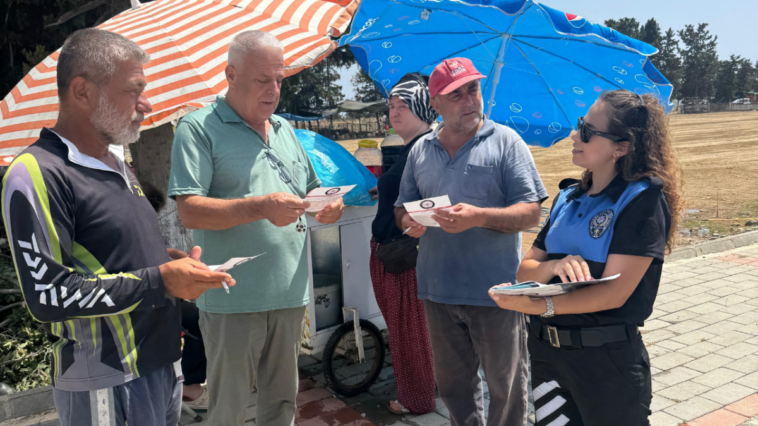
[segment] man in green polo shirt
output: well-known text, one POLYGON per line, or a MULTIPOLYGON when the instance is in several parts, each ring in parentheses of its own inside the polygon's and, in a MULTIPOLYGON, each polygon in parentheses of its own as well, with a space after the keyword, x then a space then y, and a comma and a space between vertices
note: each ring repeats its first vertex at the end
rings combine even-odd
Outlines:
MULTIPOLYGON (((243 257, 266 254, 229 271, 238 283, 230 292, 210 290, 197 300, 207 357, 210 423, 215 426, 242 426, 253 385, 258 387, 257 424, 265 426, 289 426, 293 424, 298 386, 297 362, 305 307, 309 302, 304 213, 309 204, 303 200, 309 191, 319 186, 320 182, 305 152, 287 121, 272 114, 277 107, 284 68, 282 46, 274 36, 260 31, 238 33, 230 45, 226 75, 229 87, 226 97, 218 97, 216 103, 184 117, 177 128, 173 146, 169 195, 176 199, 180 218, 186 227, 194 230, 194 240, 203 250, 203 261, 208 264, 220 264, 232 257, 243 257)), ((340 199, 317 214, 316 221, 333 224, 341 217, 343 205, 340 199)))

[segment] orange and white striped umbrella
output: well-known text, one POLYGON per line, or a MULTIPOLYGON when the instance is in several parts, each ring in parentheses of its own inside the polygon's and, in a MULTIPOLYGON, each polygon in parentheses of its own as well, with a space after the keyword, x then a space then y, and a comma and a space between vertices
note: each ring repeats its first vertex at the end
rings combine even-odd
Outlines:
MULTIPOLYGON (((153 106, 153 111, 142 124, 142 130, 163 124, 213 102, 216 95, 225 93, 227 88, 224 70, 226 65, 228 45, 235 34, 248 30, 261 30, 273 34, 283 43, 286 74, 290 75, 317 63, 337 47, 335 40, 348 28, 360 0, 158 0, 124 12, 97 27, 125 36, 140 45, 152 58, 144 67, 148 83, 146 94, 153 106)), ((54 125, 58 114, 56 68, 59 51, 56 51, 31 70, 0 103, 0 165, 8 165, 18 153, 37 139, 42 128, 54 125)))

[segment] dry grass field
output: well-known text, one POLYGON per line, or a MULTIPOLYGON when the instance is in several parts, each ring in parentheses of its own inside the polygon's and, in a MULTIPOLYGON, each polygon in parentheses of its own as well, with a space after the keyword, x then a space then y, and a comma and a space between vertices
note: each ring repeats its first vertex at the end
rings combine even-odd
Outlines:
MULTIPOLYGON (((714 233, 722 236, 748 230, 744 225, 747 219, 758 218, 758 112, 734 112, 686 115, 676 114, 671 116, 670 121, 675 148, 684 173, 684 184, 685 208, 691 211, 700 210, 685 215, 682 228, 699 228, 704 225, 714 233)), ((544 205, 550 206, 554 195, 558 192, 558 184, 563 178, 580 176, 581 170, 571 163, 572 142, 566 139, 550 148, 531 148, 538 169, 551 198, 544 205)), ((358 139, 339 142, 352 153, 357 149, 358 139)), ((698 238, 688 238, 680 235, 678 245, 690 244, 698 238)), ((524 241, 527 248, 535 234, 525 234, 524 241)))

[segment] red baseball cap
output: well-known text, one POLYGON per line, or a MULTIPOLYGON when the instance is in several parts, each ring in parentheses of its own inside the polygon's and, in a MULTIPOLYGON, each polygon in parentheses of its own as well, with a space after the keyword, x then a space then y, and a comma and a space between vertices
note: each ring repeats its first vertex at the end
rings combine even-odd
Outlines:
POLYGON ((471 81, 486 78, 486 76, 479 73, 470 60, 466 58, 459 57, 445 60, 436 66, 429 80, 428 86, 431 98, 433 98, 438 94, 447 94, 455 90, 461 86, 471 81))

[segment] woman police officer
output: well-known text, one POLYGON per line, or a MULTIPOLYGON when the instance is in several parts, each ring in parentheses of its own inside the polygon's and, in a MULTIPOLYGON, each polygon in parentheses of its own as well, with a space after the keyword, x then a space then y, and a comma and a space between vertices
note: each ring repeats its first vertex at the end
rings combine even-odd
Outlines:
POLYGON ((661 276, 664 251, 671 248, 678 218, 682 209, 680 171, 669 136, 667 119, 662 106, 653 95, 640 96, 624 89, 602 93, 585 117, 579 118, 577 129, 573 134, 573 163, 585 169, 581 181, 563 180, 547 222, 523 260, 518 272, 518 280, 556 283, 619 275, 611 282, 587 287, 551 298, 533 299, 527 297, 490 295, 501 308, 530 314, 529 348, 537 426, 585 425, 590 426, 648 425, 652 395, 649 358, 638 330, 652 311, 661 276))

